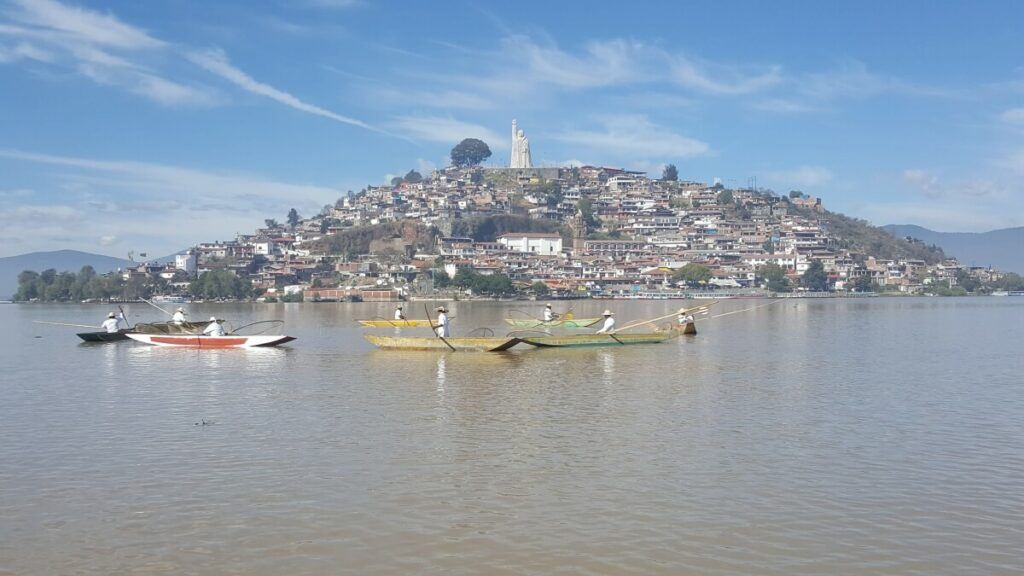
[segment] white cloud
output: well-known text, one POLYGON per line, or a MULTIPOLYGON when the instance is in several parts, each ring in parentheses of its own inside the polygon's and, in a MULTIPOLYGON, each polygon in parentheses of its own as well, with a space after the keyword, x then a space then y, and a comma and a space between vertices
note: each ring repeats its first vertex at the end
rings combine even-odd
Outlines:
POLYGON ((775 65, 757 68, 733 66, 708 62, 684 55, 677 55, 672 59, 671 70, 672 80, 682 86, 715 95, 735 95, 748 94, 765 90, 781 83, 783 79, 781 67, 775 65))
POLYGON ((118 241, 118 237, 115 235, 105 235, 98 238, 98 244, 105 247, 110 246, 114 244, 118 241))
POLYGON ((417 159, 417 171, 421 173, 425 177, 437 169, 437 164, 429 160, 424 159, 420 158, 421 159, 417 159))
POLYGON ((778 98, 776 99, 770 99, 757 102, 752 105, 753 108, 767 112, 783 114, 791 114, 811 112, 817 111, 817 108, 798 101, 786 99, 778 98))
POLYGON ((300 111, 374 131, 380 131, 359 120, 345 116, 303 101, 293 95, 269 85, 259 82, 241 70, 232 65, 223 51, 218 49, 213 49, 200 52, 191 52, 188 57, 191 61, 210 72, 219 76, 248 92, 265 97, 300 111))
POLYGON ((5 236, 22 236, 27 241, 18 246, 18 250, 49 249, 61 246, 106 247, 97 240, 104 236, 116 236, 108 245, 119 250, 140 249, 158 253, 170 252, 199 241, 231 238, 238 232, 250 231, 267 217, 277 214, 282 218, 289 208, 295 207, 303 214, 315 214, 325 203, 332 203, 344 193, 339 189, 317 185, 282 182, 254 175, 131 161, 90 159, 0 149, 0 159, 45 165, 47 174, 54 180, 50 191, 36 189, 36 196, 46 192, 63 200, 50 206, 33 199, 31 204, 0 208, 0 220, 5 236))
POLYGON ((399 116, 392 121, 391 126, 394 130, 413 139, 449 144, 453 146, 465 138, 477 138, 486 142, 491 149, 503 150, 509 148, 509 143, 493 131, 480 125, 455 119, 451 117, 431 116, 399 116))
POLYGON ((1024 108, 1012 108, 1001 113, 999 117, 1005 123, 1018 126, 1024 126, 1024 108))
POLYGON ((554 135, 555 139, 578 146, 617 155, 623 160, 635 160, 653 157, 659 159, 672 159, 699 156, 710 153, 709 145, 701 141, 678 134, 668 129, 653 123, 644 115, 620 115, 602 118, 600 129, 573 129, 554 135))
POLYGON ((49 0, 15 0, 13 8, 0 13, 9 23, 0 22, 0 35, 20 39, 20 43, 13 49, 0 47, 0 63, 28 60, 69 68, 99 84, 117 86, 166 106, 209 106, 217 101, 208 90, 167 79, 142 62, 162 54, 169 45, 141 29, 122 22, 114 16, 49 0))
POLYGON ((864 63, 857 61, 847 61, 836 69, 826 72, 803 74, 792 79, 798 91, 808 97, 825 100, 837 98, 866 98, 886 94, 896 94, 914 96, 943 97, 956 97, 965 94, 961 90, 931 86, 910 82, 900 78, 875 73, 869 70, 864 63))
POLYGON ((795 189, 813 189, 828 183, 832 180, 833 176, 829 170, 823 167, 817 166, 803 165, 792 169, 769 172, 766 176, 772 183, 784 188, 795 189))
POLYGON ((358 6, 362 4, 362 0, 306 0, 302 3, 311 8, 334 9, 346 9, 358 6))
POLYGON ((930 198, 937 198, 945 194, 943 189, 939 184, 938 177, 926 171, 919 169, 906 169, 902 174, 902 178, 904 182, 914 187, 921 194, 930 198))

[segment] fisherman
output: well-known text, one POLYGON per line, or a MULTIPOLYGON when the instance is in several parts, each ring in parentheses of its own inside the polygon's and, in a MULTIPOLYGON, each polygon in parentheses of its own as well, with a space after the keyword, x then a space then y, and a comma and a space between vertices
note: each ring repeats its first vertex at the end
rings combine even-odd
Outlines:
POLYGON ((554 313, 551 304, 546 304, 543 317, 544 317, 544 322, 551 322, 560 316, 554 313))
POLYGON ((694 322, 694 317, 690 314, 689 314, 685 308, 681 308, 678 313, 677 320, 678 327, 682 328, 691 323, 694 322))
POLYGON ((610 334, 614 332, 615 320, 614 315, 611 311, 606 309, 603 314, 604 319, 604 323, 601 329, 596 332, 598 334, 610 334))
POLYGON ((185 323, 187 314, 183 307, 178 307, 172 317, 172 322, 175 324, 180 325, 185 323))
POLYGON ((394 320, 402 321, 406 319, 404 315, 403 309, 403 305, 398 305, 394 313, 394 320))
POLYGON ((223 326, 219 320, 215 316, 210 318, 210 323, 203 329, 203 334, 209 336, 224 336, 225 332, 223 326))
POLYGON ((435 309, 438 313, 436 328, 437 336, 444 337, 450 337, 450 326, 446 308, 442 306, 435 309))
POLYGON ((107 319, 100 325, 108 333, 116 333, 119 331, 121 318, 119 318, 114 312, 108 313, 107 319))

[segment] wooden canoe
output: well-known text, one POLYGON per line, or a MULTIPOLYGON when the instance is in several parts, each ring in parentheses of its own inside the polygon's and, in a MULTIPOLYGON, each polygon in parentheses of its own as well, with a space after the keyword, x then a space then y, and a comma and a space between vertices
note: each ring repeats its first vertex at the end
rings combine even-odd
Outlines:
POLYGON ((436 337, 399 337, 371 335, 363 335, 368 341, 382 349, 401 350, 426 350, 449 351, 453 348, 457 351, 487 351, 494 352, 507 350, 520 342, 520 338, 510 337, 450 337, 443 340, 436 337), (446 345, 445 341, 452 346, 446 345))
POLYGON ((526 337, 520 338, 524 343, 539 347, 577 347, 600 346, 612 346, 659 343, 674 337, 676 334, 669 332, 650 332, 646 333, 583 334, 533 337, 526 337))
POLYGON ((295 337, 280 335, 255 335, 251 336, 237 335, 214 336, 183 334, 150 334, 128 333, 127 336, 133 340, 152 345, 167 347, 184 347, 217 349, 230 348, 274 347, 295 340, 295 337))
POLYGON ((424 319, 386 320, 388 319, 374 319, 370 320, 357 320, 361 326, 369 328, 381 328, 422 327, 430 328, 431 324, 430 320, 424 319))
POLYGON ((127 333, 131 329, 121 329, 117 332, 109 333, 105 331, 88 332, 78 333, 77 334, 83 341, 93 343, 103 343, 129 340, 127 333))
POLYGON ((601 321, 601 318, 557 319, 550 321, 545 321, 529 318, 505 318, 505 322, 513 327, 523 328, 584 328, 589 327, 601 321))

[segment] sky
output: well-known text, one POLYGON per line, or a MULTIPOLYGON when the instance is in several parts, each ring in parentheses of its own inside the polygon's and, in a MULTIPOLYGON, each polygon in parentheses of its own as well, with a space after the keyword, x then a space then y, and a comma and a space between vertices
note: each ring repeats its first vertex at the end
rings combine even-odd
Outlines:
POLYGON ((124 257, 129 250, 155 256, 255 229, 266 218, 283 219, 291 206, 307 217, 343 195, 415 169, 423 173, 446 165, 450 148, 465 137, 482 138, 493 151, 489 166, 508 165, 512 118, 527 132, 536 166, 598 164, 646 171, 655 177, 672 162, 683 179, 745 186, 752 182, 783 194, 794 189, 822 197, 826 207, 879 224, 912 223, 944 231, 981 231, 1024 224, 1024 1, 694 2, 408 2, 365 0, 267 0, 263 2, 0 0, 0 256, 66 247, 124 257))

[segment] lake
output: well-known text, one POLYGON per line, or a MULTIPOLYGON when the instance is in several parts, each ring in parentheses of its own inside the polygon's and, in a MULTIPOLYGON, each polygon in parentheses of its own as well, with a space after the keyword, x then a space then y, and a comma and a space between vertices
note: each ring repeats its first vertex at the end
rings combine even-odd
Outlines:
MULTIPOLYGON (((72 328, 35 324, 33 320, 99 325, 109 310, 97 305, 2 305, 0 433, 0 574, 910 574, 1021 574, 1024 555, 1024 298, 882 298, 791 300, 720 318, 698 318, 699 334, 654 345, 560 350, 527 349, 496 353, 381 352, 366 342, 353 319, 392 315, 389 304, 188 305, 192 318, 225 317, 235 324, 279 317, 296 341, 280 349, 212 351, 79 342, 72 328)), ((523 312, 540 315, 542 303, 454 302, 453 336, 484 325, 503 335, 502 317, 523 312)), ((577 317, 595 316, 608 306, 622 323, 668 313, 685 302, 581 301, 572 310, 577 317)), ((159 321, 161 313, 141 303, 128 309, 132 321, 159 321)), ((716 314, 758 306, 766 301, 734 299, 715 306, 716 314)), ((410 316, 423 317, 422 303, 409 303, 410 316)))

